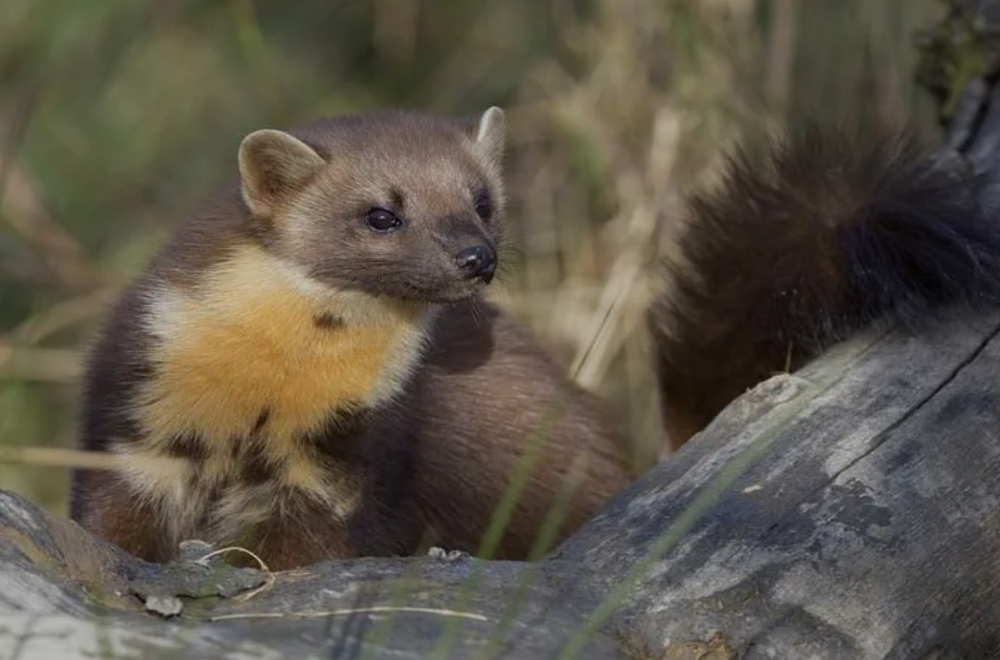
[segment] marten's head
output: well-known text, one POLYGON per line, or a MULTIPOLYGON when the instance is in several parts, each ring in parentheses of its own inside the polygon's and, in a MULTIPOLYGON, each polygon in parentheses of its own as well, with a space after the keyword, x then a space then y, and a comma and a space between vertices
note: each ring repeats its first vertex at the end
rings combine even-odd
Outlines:
POLYGON ((497 266, 504 198, 501 165, 505 134, 503 111, 493 106, 474 121, 465 122, 415 113, 391 112, 324 120, 293 131, 259 130, 245 137, 239 151, 242 197, 249 210, 254 230, 266 246, 314 281, 338 290, 355 290, 409 300, 447 302, 466 298, 491 281, 497 266))

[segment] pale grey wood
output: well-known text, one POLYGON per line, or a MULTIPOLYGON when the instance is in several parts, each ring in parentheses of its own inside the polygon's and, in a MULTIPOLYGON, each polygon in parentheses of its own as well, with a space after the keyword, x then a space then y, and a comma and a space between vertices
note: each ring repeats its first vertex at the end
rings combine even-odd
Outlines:
MULTIPOLYGON (((140 561, 95 538, 74 523, 53 518, 18 496, 0 491, 0 660, 119 657, 164 658, 428 658, 452 625, 454 636, 451 658, 490 657, 548 658, 562 646, 584 613, 595 605, 577 593, 579 567, 552 561, 545 565, 428 558, 366 560, 322 563, 304 570, 277 574, 271 584, 248 600, 240 600, 253 590, 236 591, 229 599, 207 595, 235 591, 223 583, 232 575, 211 566, 190 566, 192 575, 182 576, 175 566, 161 567, 140 561), (152 584, 163 594, 205 593, 199 598, 184 597, 181 616, 166 618, 144 611, 143 597, 152 584), (470 576, 481 569, 475 588, 465 594, 470 576), (514 602, 520 602, 512 618, 507 612, 514 602)), ((582 657, 619 658, 618 641, 601 633, 590 640, 582 657)))
POLYGON ((628 600, 610 615, 611 628, 649 653, 689 640, 706 640, 716 631, 744 658, 796 657, 837 658, 1000 657, 1000 338, 1000 318, 957 318, 916 339, 890 334, 876 340, 858 338, 798 374, 774 377, 728 408, 700 437, 633 487, 559 550, 558 557, 586 565, 595 572, 594 591, 603 596, 621 587, 628 600), (634 584, 623 579, 650 552, 651 563, 634 584))

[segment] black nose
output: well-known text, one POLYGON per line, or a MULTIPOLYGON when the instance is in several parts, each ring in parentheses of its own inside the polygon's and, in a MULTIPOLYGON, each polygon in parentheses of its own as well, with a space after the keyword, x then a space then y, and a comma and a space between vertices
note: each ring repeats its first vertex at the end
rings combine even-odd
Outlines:
POLYGON ((468 279, 479 278, 488 283, 492 280, 497 264, 496 252, 492 247, 485 245, 478 245, 461 250, 455 258, 457 264, 468 279))

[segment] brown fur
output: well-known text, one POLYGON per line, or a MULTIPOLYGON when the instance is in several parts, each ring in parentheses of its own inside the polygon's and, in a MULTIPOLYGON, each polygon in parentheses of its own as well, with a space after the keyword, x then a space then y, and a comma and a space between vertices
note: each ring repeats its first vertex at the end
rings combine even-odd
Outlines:
POLYGON ((598 420, 594 398, 565 382, 563 374, 512 320, 476 298, 493 270, 465 271, 456 256, 474 246, 491 253, 502 240, 504 196, 499 163, 503 114, 489 110, 476 124, 400 112, 323 121, 288 132, 264 130, 246 137, 239 152, 240 181, 224 189, 184 226, 118 302, 87 366, 83 446, 122 454, 128 467, 120 474, 77 473, 71 514, 83 525, 145 559, 168 561, 185 538, 244 545, 277 570, 328 558, 411 553, 428 535, 450 549, 476 551, 494 508, 557 390, 567 392, 567 409, 553 430, 499 549, 502 557, 525 557, 548 510, 559 502, 566 477, 581 480, 557 539, 576 527, 629 480, 615 435, 598 420), (399 220, 398 229, 374 231, 370 222, 373 207, 399 220))
POLYGON ((418 375, 409 403, 417 410, 418 442, 414 460, 416 502, 438 542, 445 547, 475 548, 527 448, 537 442, 538 454, 495 557, 514 559, 527 556, 554 505, 566 506, 561 518, 556 516, 554 540, 562 538, 582 524, 627 483, 618 445, 608 440, 615 435, 607 423, 602 403, 566 381, 562 368, 552 361, 520 326, 496 308, 480 304, 475 314, 468 303, 444 310, 427 357, 427 368, 418 375), (498 429, 518 442, 492 442, 498 429))
POLYGON ((772 146, 766 163, 752 163, 742 156, 731 161, 720 189, 695 196, 675 255, 663 258, 664 290, 651 309, 650 325, 656 343, 664 420, 672 447, 680 447, 744 390, 777 373, 797 370, 832 345, 883 318, 913 330, 948 306, 995 304, 1000 296, 1000 225, 977 190, 987 181, 944 171, 925 158, 907 137, 891 132, 855 135, 812 127, 772 146))

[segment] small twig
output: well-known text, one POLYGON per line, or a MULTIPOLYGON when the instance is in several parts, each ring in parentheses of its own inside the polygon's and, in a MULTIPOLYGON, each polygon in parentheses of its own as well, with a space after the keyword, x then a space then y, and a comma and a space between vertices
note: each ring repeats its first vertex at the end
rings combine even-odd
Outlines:
POLYGON ((430 614, 488 622, 488 618, 482 615, 454 610, 402 606, 398 607, 378 606, 373 607, 340 609, 321 611, 293 612, 286 613, 280 612, 248 613, 241 613, 227 614, 209 617, 210 621, 242 619, 295 617, 300 618, 318 618, 330 616, 348 615, 368 613, 399 612, 409 612, 430 614))
POLYGON ((250 556, 258 563, 261 572, 265 574, 265 582, 258 587, 240 596, 236 600, 240 602, 246 602, 272 586, 276 579, 274 574, 263 560, 255 553, 248 549, 237 546, 230 546, 212 551, 196 560, 196 563, 207 566, 208 559, 219 555, 231 552, 240 552, 250 556))
POLYGON ((765 84, 769 100, 774 110, 784 117, 787 113, 792 85, 792 74, 795 62, 795 50, 798 28, 796 17, 797 4, 791 0, 778 0, 773 6, 773 18, 771 22, 772 37, 769 42, 767 50, 767 66, 765 84))
POLYGON ((43 265, 67 287, 76 290, 90 290, 105 285, 105 279, 97 264, 91 260, 82 246, 52 215, 44 203, 35 181, 18 161, 17 155, 28 129, 40 91, 37 87, 21 103, 12 117, 6 119, 7 129, 0 137, 0 222, 7 224, 41 255, 43 265))
POLYGON ((123 457, 107 452, 91 451, 63 448, 6 446, 0 448, 0 463, 14 463, 50 467, 117 470, 123 467, 123 457))
MULTIPOLYGON (((648 205, 639 204, 630 213, 627 219, 629 235, 624 246, 611 268, 597 307, 592 317, 588 334, 589 339, 578 353, 570 369, 573 379, 585 388, 596 388, 606 373, 610 364, 626 338, 620 326, 630 305, 643 290, 642 278, 651 255, 650 248, 657 229, 656 214, 648 205)), ((680 129, 678 117, 671 109, 665 109, 657 114, 654 124, 654 136, 648 159, 647 168, 657 181, 670 180, 676 159, 680 129)))
POLYGON ((0 341, 0 380, 7 379, 54 382, 74 382, 82 376, 82 356, 79 350, 70 349, 38 348, 18 348, 0 341))
POLYGON ((271 572, 269 568, 263 560, 256 554, 248 549, 237 546, 229 546, 224 548, 212 551, 196 560, 196 562, 203 565, 207 565, 208 560, 219 555, 234 551, 241 552, 250 556, 257 562, 262 572, 271 572))
MULTIPOLYGON (((114 300, 118 293, 117 287, 104 287, 85 295, 74 297, 56 304, 22 322, 9 333, 10 342, 35 344, 58 332, 79 322, 103 313, 114 300)), ((5 340, 0 339, 0 344, 5 340)))
POLYGON ((41 255, 45 266, 69 289, 88 291, 105 285, 105 279, 98 266, 91 261, 83 248, 70 233, 52 218, 42 202, 33 182, 27 173, 16 162, 12 161, 6 165, 5 179, 0 182, 0 193, 2 200, 0 207, 0 219, 14 230, 41 255))

